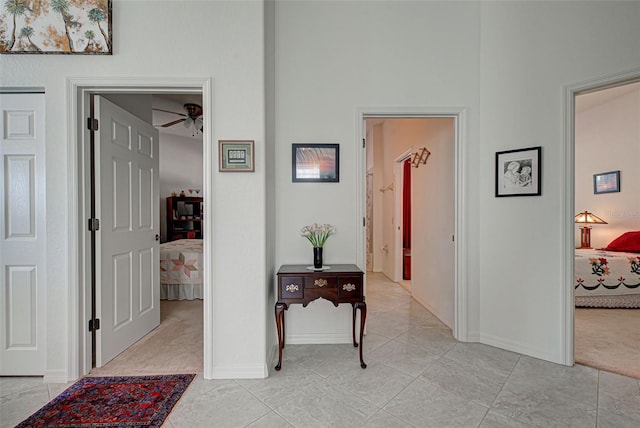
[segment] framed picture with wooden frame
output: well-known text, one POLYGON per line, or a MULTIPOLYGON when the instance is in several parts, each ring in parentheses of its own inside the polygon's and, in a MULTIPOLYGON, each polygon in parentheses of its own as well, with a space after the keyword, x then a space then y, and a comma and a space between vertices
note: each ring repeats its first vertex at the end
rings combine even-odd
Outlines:
POLYGON ((219 140, 219 172, 254 172, 254 140, 219 140))

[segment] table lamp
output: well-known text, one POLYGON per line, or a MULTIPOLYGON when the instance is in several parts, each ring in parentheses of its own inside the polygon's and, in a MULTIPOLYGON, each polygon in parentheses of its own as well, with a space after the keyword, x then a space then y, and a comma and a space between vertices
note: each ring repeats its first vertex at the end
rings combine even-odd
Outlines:
POLYGON ((580 245, 579 249, 590 249, 590 234, 591 226, 588 224, 608 224, 607 222, 587 211, 579 213, 575 216, 575 223, 584 224, 580 227, 581 235, 580 245))

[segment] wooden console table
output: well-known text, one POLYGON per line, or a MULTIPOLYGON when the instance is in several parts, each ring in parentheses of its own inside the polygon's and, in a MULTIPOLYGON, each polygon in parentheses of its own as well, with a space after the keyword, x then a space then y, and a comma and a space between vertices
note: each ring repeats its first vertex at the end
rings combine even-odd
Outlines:
POLYGON ((284 314, 290 304, 301 304, 305 307, 314 300, 321 298, 331 301, 336 307, 341 303, 350 303, 353 309, 352 320, 352 334, 354 347, 358 347, 355 331, 356 313, 360 308, 359 356, 361 368, 366 368, 363 358, 363 351, 362 347, 363 335, 366 318, 366 305, 363 293, 363 273, 356 265, 348 264, 329 265, 329 270, 320 271, 308 270, 305 265, 282 265, 277 273, 278 281, 278 300, 275 306, 275 318, 278 332, 279 352, 278 362, 274 369, 280 370, 282 362, 282 351, 285 345, 285 323, 284 314))

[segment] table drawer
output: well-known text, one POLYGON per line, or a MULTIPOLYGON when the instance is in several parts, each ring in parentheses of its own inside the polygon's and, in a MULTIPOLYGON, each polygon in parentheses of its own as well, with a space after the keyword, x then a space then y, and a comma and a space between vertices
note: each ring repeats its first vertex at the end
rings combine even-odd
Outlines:
POLYGON ((314 288, 329 289, 335 289, 337 286, 337 278, 328 276, 321 276, 317 277, 304 277, 305 283, 305 288, 310 289, 314 288))
POLYGON ((346 276, 338 278, 338 296, 341 298, 356 298, 362 296, 362 278, 355 276, 351 277, 346 276))
POLYGON ((303 278, 299 276, 285 276, 280 278, 279 298, 285 299, 292 298, 304 298, 304 287, 303 278))

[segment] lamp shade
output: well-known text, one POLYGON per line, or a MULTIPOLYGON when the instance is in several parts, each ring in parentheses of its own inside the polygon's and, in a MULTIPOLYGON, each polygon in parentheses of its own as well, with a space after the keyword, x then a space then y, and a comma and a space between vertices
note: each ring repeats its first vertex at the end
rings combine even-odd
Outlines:
POLYGON ((583 211, 585 212, 578 213, 575 217, 575 223, 582 223, 586 226, 588 224, 608 224, 608 223, 595 215, 587 211, 583 211))

